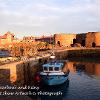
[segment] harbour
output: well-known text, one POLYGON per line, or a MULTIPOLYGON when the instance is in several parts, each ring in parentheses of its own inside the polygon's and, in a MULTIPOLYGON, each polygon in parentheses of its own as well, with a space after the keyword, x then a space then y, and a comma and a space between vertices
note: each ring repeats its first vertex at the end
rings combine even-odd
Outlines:
POLYGON ((0 0, 0 23, 1 21, 0 28, 0 100, 100 100, 100 22, 99 24, 100 18, 100 0, 0 0))
MULTIPOLYGON (((100 60, 94 59, 87 59, 81 58, 83 59, 76 58, 73 58, 69 59, 65 59, 68 60, 65 65, 66 66, 68 67, 70 71, 69 76, 69 80, 64 83, 60 85, 56 86, 47 86, 39 84, 40 85, 35 87, 39 87, 37 91, 37 89, 27 89, 27 92, 31 91, 30 94, 23 94, 26 97, 21 96, 23 95, 16 97, 20 100, 27 98, 27 100, 46 100, 48 97, 48 100, 54 100, 55 98, 59 100, 75 100, 73 99, 82 100, 87 100, 87 98, 90 100, 99 100, 100 98, 100 94, 99 96, 100 90, 100 60), (58 94, 58 95, 56 94, 57 92, 58 94), (47 92, 49 93, 46 93, 47 92), (53 96, 50 96, 51 95, 53 96), (55 96, 56 95, 58 96, 55 96)), ((22 67, 23 66, 17 67, 19 66, 14 66, 14 63, 12 67, 8 66, 8 68, 3 66, 2 68, 1 65, 0 74, 1 78, 0 76, 1 81, 0 82, 1 86, 5 84, 4 83, 8 85, 8 84, 12 86, 14 85, 19 86, 24 86, 25 84, 31 86, 35 86, 34 79, 34 73, 36 73, 40 70, 38 69, 34 70, 34 68, 40 67, 40 64, 39 66, 37 61, 37 65, 33 65, 33 67, 26 66, 22 67), (16 71, 14 72, 15 69, 18 70, 16 74, 16 71), (5 73, 5 75, 2 74, 5 73), (12 71, 13 69, 13 73, 12 71)), ((13 99, 16 96, 7 95, 9 96, 3 96, 3 100, 9 98, 13 99)), ((23 93, 25 92, 24 89, 22 89, 23 91, 23 93)), ((1 95, 1 100, 2 100, 2 96, 1 95)))

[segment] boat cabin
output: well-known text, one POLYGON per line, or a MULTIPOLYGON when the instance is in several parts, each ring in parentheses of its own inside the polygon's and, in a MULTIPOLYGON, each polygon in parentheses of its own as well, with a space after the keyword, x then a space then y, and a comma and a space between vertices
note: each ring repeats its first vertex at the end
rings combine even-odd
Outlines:
POLYGON ((43 72, 60 72, 62 70, 63 64, 64 63, 47 63, 49 64, 44 64, 43 67, 43 72))

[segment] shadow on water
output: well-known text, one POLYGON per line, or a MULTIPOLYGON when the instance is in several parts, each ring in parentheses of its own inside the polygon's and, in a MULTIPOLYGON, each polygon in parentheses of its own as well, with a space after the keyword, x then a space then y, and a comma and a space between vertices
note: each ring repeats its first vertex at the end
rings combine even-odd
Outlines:
POLYGON ((80 57, 75 57, 71 58, 68 58, 69 61, 74 62, 72 61, 76 62, 74 61, 79 62, 100 62, 100 58, 90 58, 86 57, 88 58, 80 57))
MULTIPOLYGON (((50 86, 46 85, 42 85, 37 93, 37 95, 35 96, 29 96, 32 100, 36 99, 36 100, 40 99, 38 100, 63 100, 63 99, 67 94, 69 86, 69 80, 66 81, 66 82, 60 85, 50 86)), ((35 91, 30 91, 33 92, 35 91)))

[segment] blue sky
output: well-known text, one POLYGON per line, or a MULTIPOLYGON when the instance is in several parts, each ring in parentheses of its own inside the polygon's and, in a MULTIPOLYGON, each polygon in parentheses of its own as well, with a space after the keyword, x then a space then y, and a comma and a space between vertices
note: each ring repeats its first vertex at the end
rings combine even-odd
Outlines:
POLYGON ((10 31, 14 33, 17 37, 30 36, 32 35, 33 36, 50 35, 56 33, 79 33, 91 31, 100 31, 100 0, 0 0, 0 33, 1 35, 8 31, 10 31))

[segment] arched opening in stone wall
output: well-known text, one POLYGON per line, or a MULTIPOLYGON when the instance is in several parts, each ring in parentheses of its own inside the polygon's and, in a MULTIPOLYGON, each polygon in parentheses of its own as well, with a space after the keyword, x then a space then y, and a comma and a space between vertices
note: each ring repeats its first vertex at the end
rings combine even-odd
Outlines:
POLYGON ((57 45, 60 46, 60 44, 61 46, 60 41, 57 41, 57 45))
POLYGON ((82 40, 81 45, 82 46, 84 47, 85 45, 85 40, 82 40))
POLYGON ((76 39, 74 37, 73 42, 74 45, 76 43, 76 39))
POLYGON ((96 45, 96 43, 94 41, 92 44, 92 47, 95 47, 96 45))
POLYGON ((76 43, 77 43, 75 37, 73 40, 73 44, 72 42, 71 47, 74 47, 76 43))

